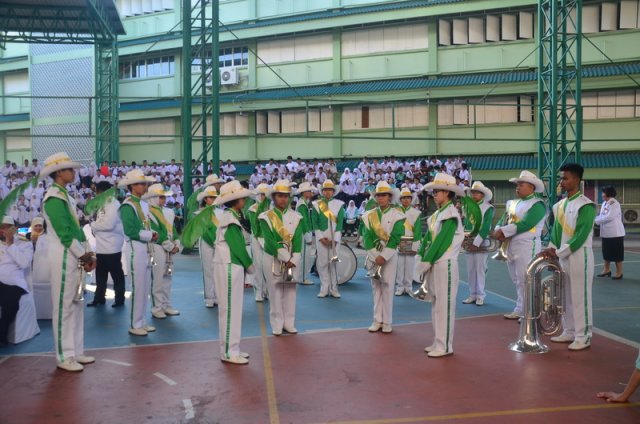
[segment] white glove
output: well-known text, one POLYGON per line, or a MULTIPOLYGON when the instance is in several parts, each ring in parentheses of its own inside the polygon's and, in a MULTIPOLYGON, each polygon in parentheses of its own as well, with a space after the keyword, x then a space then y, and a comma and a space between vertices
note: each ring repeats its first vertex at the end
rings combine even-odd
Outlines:
POLYGON ((253 264, 251 265, 246 269, 246 273, 249 274, 254 274, 255 272, 255 268, 253 264))
POLYGON ((420 260, 416 262, 415 269, 415 273, 418 277, 423 275, 431 269, 432 265, 432 264, 428 262, 424 262, 420 260))
POLYGON ((163 249, 167 252, 171 252, 174 249, 175 245, 172 241, 168 240, 165 240, 161 245, 163 249))

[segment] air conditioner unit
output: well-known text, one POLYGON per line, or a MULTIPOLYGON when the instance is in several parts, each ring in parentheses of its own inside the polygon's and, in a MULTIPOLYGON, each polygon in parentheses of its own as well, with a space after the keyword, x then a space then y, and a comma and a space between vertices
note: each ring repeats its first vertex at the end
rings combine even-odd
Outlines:
POLYGON ((233 85, 238 84, 238 75, 237 68, 233 67, 229 67, 225 68, 220 68, 220 85, 233 85))
POLYGON ((627 224, 640 224, 640 209, 627 209, 623 211, 623 222, 627 224))

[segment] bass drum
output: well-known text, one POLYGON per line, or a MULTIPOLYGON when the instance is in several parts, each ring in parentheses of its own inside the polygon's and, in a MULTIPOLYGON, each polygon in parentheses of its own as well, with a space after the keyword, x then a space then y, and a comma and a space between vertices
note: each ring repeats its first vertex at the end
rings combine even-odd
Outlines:
POLYGON ((356 272, 357 268, 357 258, 354 252, 348 245, 344 244, 340 244, 338 247, 338 256, 340 261, 335 264, 337 272, 337 281, 339 285, 349 282, 354 276, 356 272))

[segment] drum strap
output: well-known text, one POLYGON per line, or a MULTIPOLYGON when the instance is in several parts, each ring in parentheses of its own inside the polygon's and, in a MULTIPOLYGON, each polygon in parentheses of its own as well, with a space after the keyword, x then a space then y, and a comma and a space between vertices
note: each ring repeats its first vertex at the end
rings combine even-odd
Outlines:
POLYGON ((381 214, 380 209, 376 209, 370 213, 368 219, 370 227, 375 233, 380 240, 386 242, 389 240, 390 236, 385 231, 382 226, 379 214, 381 214))
POLYGON ((266 214, 269 219, 271 223, 272 227, 283 240, 290 243, 292 239, 292 236, 287 229, 286 229, 282 220, 275 210, 272 209, 266 212, 266 214))

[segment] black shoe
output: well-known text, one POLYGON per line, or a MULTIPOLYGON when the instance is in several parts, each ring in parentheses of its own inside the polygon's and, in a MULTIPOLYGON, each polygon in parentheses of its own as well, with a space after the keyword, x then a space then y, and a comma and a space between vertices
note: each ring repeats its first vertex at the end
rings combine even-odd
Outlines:
POLYGON ((104 301, 106 300, 98 301, 94 299, 92 302, 87 304, 87 307, 94 307, 99 305, 103 305, 107 302, 104 301))
POLYGON ((619 275, 621 276, 614 276, 610 279, 615 280, 619 280, 623 279, 623 274, 619 275))
POLYGON ((124 306, 124 302, 116 302, 112 304, 111 307, 114 308, 120 307, 124 306))
POLYGON ((597 277, 611 277, 612 273, 610 270, 609 272, 598 274, 597 273, 597 277))

